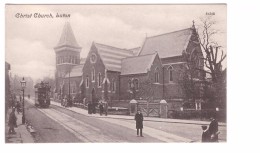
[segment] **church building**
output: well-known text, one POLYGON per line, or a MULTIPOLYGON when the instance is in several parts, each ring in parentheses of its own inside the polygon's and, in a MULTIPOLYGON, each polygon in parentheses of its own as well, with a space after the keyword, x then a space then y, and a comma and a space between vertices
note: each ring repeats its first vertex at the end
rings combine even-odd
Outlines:
MULTIPOLYGON (((56 56, 56 86, 58 95, 67 95, 70 89, 69 95, 78 94, 88 102, 93 103, 103 100, 121 106, 122 103, 128 104, 131 99, 142 100, 153 102, 159 101, 163 99, 168 102, 172 102, 185 99, 183 88, 179 83, 183 73, 182 72, 187 69, 187 59, 183 56, 188 53, 190 58, 194 57, 196 61, 194 66, 203 70, 204 65, 202 52, 200 46, 197 33, 194 25, 189 28, 150 37, 146 37, 144 42, 141 47, 130 49, 124 49, 95 42, 92 43, 88 55, 85 60, 80 60, 80 54, 81 48, 77 43, 69 23, 65 23, 62 35, 58 44, 55 48, 56 56)), ((200 72, 198 72, 192 77, 198 80, 204 80, 204 75, 200 72)))

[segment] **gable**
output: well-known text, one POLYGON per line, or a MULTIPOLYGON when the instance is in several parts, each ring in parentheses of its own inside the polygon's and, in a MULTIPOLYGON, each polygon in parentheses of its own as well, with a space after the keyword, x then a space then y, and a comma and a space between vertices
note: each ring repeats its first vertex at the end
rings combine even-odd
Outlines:
POLYGON ((98 51, 96 47, 94 42, 93 42, 89 52, 85 60, 84 67, 84 69, 89 66, 96 64, 100 66, 102 66, 100 65, 104 66, 104 64, 98 51), (96 60, 95 62, 91 61, 91 57, 94 53, 94 56, 96 56, 96 60))
POLYGON ((156 36, 151 37, 147 37, 143 45, 139 55, 143 55, 150 54, 157 52, 158 52, 160 58, 165 58, 174 56, 178 56, 182 55, 183 50, 185 50, 186 49, 189 42, 190 38, 192 34, 192 28, 187 28, 189 29, 185 29, 164 34, 156 36))

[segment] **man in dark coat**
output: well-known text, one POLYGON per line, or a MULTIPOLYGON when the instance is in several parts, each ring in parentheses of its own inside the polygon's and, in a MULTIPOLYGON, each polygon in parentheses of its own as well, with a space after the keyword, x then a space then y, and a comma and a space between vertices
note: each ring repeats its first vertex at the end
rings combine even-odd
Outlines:
POLYGON ((8 124, 9 126, 9 130, 8 134, 15 134, 16 133, 14 129, 14 127, 18 126, 17 125, 16 121, 17 119, 15 115, 15 108, 12 108, 12 111, 9 116, 9 120, 8 124))
POLYGON ((202 136, 202 140, 200 141, 205 142, 210 142, 210 137, 208 129, 207 131, 207 126, 203 125, 204 126, 201 126, 203 131, 202 136))
POLYGON ((108 103, 106 101, 104 105, 105 114, 107 117, 108 109, 108 103))
POLYGON ((139 128, 140 130, 140 136, 143 137, 142 133, 143 125, 143 116, 140 110, 138 110, 135 116, 136 123, 137 135, 138 137, 139 135, 139 128))
POLYGON ((100 102, 99 107, 100 114, 102 117, 103 111, 103 104, 104 103, 100 102))
POLYGON ((218 142, 218 133, 219 135, 218 128, 218 121, 213 117, 210 118, 211 121, 209 125, 208 131, 211 137, 210 140, 212 142, 218 142))

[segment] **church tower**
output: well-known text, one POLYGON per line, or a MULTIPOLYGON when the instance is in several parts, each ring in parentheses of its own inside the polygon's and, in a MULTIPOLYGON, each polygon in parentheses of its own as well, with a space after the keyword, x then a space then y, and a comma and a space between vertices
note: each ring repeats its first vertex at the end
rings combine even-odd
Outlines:
POLYGON ((62 88, 63 84, 63 79, 67 73, 69 73, 74 66, 80 64, 80 53, 82 48, 79 46, 76 40, 69 22, 66 22, 63 28, 63 30, 60 39, 58 43, 54 48, 56 56, 56 70, 55 74, 56 90, 57 93, 61 93, 62 88))

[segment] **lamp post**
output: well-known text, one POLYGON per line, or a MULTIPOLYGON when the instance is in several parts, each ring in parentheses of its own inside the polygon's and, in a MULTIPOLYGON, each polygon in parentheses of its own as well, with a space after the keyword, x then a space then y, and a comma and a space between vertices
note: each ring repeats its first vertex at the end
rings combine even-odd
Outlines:
POLYGON ((22 81, 20 81, 22 90, 23 92, 23 109, 22 120, 22 124, 25 124, 25 119, 24 106, 24 90, 26 86, 26 81, 24 80, 24 76, 22 81))

